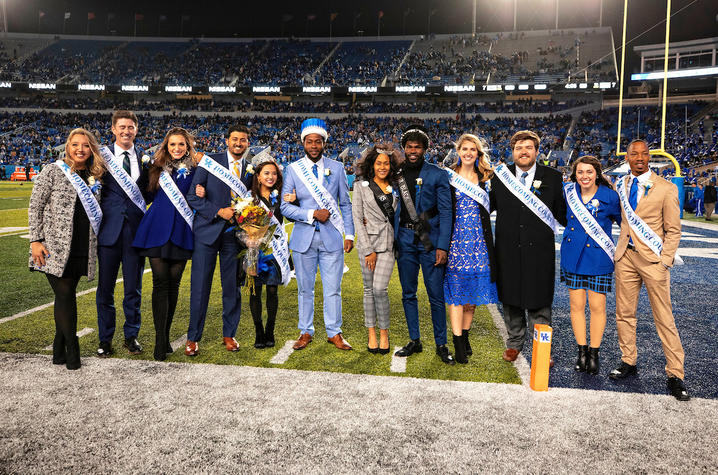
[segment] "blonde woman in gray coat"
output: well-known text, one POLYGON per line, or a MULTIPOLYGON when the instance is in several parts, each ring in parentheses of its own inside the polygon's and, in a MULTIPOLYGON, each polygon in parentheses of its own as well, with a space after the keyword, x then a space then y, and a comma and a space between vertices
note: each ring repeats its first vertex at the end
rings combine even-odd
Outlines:
POLYGON ((54 313, 56 331, 53 346, 53 364, 66 364, 67 369, 79 369, 81 365, 77 335, 77 314, 76 289, 81 276, 86 275, 90 281, 94 278, 97 246, 96 233, 103 216, 98 203, 101 178, 105 170, 96 139, 91 133, 83 129, 73 129, 66 140, 64 159, 45 166, 37 178, 31 196, 29 209, 30 255, 29 265, 31 270, 44 272, 55 294, 54 313))
POLYGON ((356 238, 356 246, 363 277, 363 302, 368 338, 367 348, 370 353, 388 354, 389 350, 389 308, 388 286, 394 267, 394 227, 397 218, 398 198, 392 187, 398 166, 399 155, 391 145, 379 145, 371 148, 356 165, 357 173, 361 178, 354 183, 352 209, 356 238), (375 328, 378 322, 381 340, 377 343, 375 328))

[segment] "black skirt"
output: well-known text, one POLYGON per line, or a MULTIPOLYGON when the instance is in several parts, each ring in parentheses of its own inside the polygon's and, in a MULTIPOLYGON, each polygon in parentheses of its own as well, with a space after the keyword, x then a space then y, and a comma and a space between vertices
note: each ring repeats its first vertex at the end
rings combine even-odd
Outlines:
POLYGON ((161 246, 143 249, 138 249, 138 254, 145 257, 156 258, 160 258, 174 260, 189 260, 192 256, 192 251, 180 247, 169 241, 161 246))

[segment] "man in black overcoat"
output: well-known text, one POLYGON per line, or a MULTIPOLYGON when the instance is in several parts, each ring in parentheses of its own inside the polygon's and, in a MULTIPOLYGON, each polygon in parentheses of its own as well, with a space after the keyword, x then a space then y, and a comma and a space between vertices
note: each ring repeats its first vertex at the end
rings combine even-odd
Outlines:
MULTIPOLYGON (((535 324, 551 324, 555 274, 555 245, 554 230, 513 193, 496 174, 491 181, 491 204, 497 215, 495 230, 495 252, 497 264, 497 283, 499 298, 503 305, 504 319, 508 334, 507 347, 502 357, 507 361, 514 361, 523 347, 527 327, 532 330, 535 324)), ((566 225, 566 207, 563 195, 562 174, 555 169, 536 163, 540 139, 536 133, 526 130, 515 133, 510 142, 514 164, 508 166, 508 171, 524 186, 545 204, 559 223, 566 225)))

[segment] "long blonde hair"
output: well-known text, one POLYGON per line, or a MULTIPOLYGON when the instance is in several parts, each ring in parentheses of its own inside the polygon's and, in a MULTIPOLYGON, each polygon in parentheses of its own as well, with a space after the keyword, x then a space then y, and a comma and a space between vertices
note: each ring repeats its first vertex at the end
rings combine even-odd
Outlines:
MULTIPOLYGON (((493 170, 487 157, 484 141, 474 134, 466 133, 461 135, 455 144, 455 148, 457 153, 463 143, 468 141, 474 143, 477 148, 478 154, 475 166, 477 173, 481 182, 487 182, 493 175, 493 170)), ((461 160, 460 157, 456 164, 451 168, 455 171, 458 172, 461 166, 461 160)))
POLYGON ((104 161, 101 156, 99 150, 99 145, 94 135, 89 131, 83 128, 74 128, 69 134, 65 144, 65 151, 63 161, 70 166, 73 172, 77 172, 74 160, 68 152, 70 143, 73 137, 78 134, 86 137, 89 143, 92 155, 87 166, 91 176, 99 180, 104 174, 106 170, 104 161))

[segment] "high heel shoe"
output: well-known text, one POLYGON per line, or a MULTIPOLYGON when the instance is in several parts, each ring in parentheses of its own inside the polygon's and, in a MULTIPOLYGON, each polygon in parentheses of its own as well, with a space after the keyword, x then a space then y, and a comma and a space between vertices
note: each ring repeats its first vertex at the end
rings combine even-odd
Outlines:
MULTIPOLYGON (((382 348, 380 342, 378 352, 383 355, 389 353, 391 347, 388 335, 388 330, 380 330, 380 338, 382 334, 386 334, 387 340, 387 346, 386 348, 382 348)), ((380 340, 381 342, 381 337, 380 340)))
POLYGON ((588 345, 578 345, 578 356, 574 367, 575 371, 581 372, 585 372, 587 367, 588 349, 588 345))

